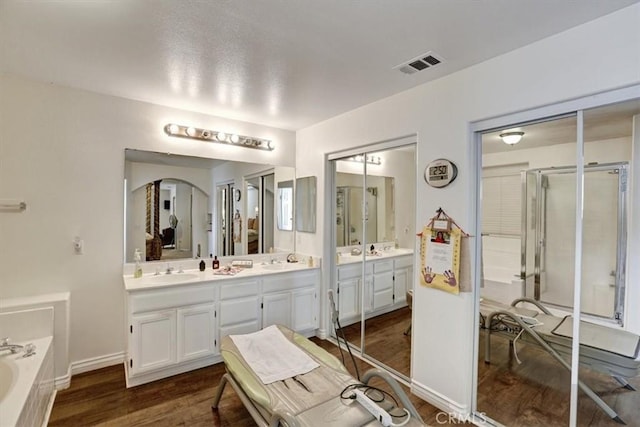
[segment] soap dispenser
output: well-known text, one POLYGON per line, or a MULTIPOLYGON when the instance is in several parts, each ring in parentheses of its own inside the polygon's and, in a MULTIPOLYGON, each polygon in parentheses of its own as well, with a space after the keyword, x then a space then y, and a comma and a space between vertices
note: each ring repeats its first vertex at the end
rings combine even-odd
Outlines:
POLYGON ((141 260, 141 255, 140 251, 137 247, 135 250, 134 257, 135 263, 134 278, 141 278, 143 274, 142 269, 140 264, 141 260))

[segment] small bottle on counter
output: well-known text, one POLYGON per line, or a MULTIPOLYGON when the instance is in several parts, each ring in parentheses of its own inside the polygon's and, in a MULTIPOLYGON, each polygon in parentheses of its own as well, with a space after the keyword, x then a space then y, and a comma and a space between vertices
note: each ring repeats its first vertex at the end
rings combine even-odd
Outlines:
POLYGON ((214 256, 214 258, 212 262, 212 267, 214 270, 219 269, 219 259, 218 261, 217 256, 214 256))
POLYGON ((201 260, 199 264, 199 270, 201 271, 205 271, 205 267, 206 267, 204 260, 201 260))
POLYGON ((311 255, 308 259, 308 267, 313 267, 314 265, 313 257, 311 255))

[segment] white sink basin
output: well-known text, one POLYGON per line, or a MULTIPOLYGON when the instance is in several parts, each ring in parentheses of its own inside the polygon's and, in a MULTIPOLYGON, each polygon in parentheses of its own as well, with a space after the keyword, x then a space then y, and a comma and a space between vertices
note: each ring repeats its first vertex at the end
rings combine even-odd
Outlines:
POLYGON ((199 278, 199 275, 191 273, 175 273, 173 274, 166 274, 154 276, 147 277, 146 280, 151 283, 160 283, 164 284, 179 283, 191 281, 199 278))

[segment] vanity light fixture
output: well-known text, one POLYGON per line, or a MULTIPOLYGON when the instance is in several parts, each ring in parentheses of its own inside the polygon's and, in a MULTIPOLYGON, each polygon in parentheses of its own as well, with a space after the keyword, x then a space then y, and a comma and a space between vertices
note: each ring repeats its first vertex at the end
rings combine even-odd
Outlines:
POLYGON ((524 134, 524 132, 506 132, 499 135, 499 136, 505 144, 512 145, 517 144, 522 138, 524 134))
POLYGON ((164 126, 164 130, 167 135, 174 137, 179 137, 200 140, 208 142, 213 142, 222 143, 256 149, 271 151, 274 149, 269 140, 253 137, 234 134, 228 134, 224 132, 174 124, 171 123, 164 126))
MULTIPOLYGON (((366 156, 366 162, 367 164, 376 165, 381 165, 381 158, 378 156, 366 156)), ((345 160, 363 163, 365 162, 365 156, 361 155, 355 155, 357 156, 353 156, 346 159, 345 160)))

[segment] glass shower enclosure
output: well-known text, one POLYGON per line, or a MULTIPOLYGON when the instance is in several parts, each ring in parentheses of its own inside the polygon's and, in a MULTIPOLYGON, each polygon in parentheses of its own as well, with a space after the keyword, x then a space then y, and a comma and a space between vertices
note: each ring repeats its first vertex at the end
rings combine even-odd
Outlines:
MULTIPOLYGON (((522 171, 522 186, 523 190, 521 278, 525 280, 525 296, 556 307, 573 308, 573 287, 575 251, 575 207, 576 167, 555 167, 522 171)), ((584 169, 584 202, 581 305, 583 313, 622 322, 624 311, 626 245, 627 175, 628 163, 620 163, 587 165, 584 169)))

